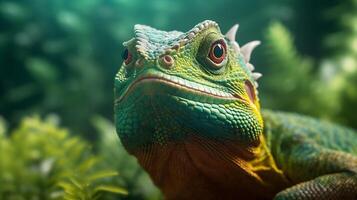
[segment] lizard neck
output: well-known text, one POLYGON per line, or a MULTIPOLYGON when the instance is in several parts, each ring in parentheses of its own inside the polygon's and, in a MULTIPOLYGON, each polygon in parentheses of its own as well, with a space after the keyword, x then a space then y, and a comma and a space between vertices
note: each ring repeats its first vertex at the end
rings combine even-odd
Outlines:
POLYGON ((287 186, 287 182, 283 174, 277 167, 268 149, 263 135, 261 135, 260 141, 252 146, 245 145, 237 141, 219 141, 206 139, 194 136, 186 138, 184 141, 174 142, 164 145, 154 145, 148 146, 138 151, 132 152, 137 158, 140 164, 148 171, 154 182, 162 191, 168 199, 176 199, 174 198, 186 199, 199 198, 210 199, 214 197, 221 198, 223 193, 228 198, 270 198, 274 196, 276 192, 287 186))

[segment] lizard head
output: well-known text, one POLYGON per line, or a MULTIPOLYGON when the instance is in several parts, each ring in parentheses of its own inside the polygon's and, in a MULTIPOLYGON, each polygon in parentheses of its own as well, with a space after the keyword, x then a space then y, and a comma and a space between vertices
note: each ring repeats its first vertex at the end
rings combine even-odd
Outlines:
POLYGON ((172 141, 177 142, 193 135, 204 138, 219 139, 235 139, 248 143, 257 141, 262 130, 263 123, 261 118, 259 100, 257 96, 257 86, 256 79, 262 75, 252 72, 254 68, 249 62, 251 52, 260 42, 254 41, 240 47, 235 40, 235 36, 238 25, 233 26, 224 36, 216 23, 208 20, 197 25, 186 33, 175 31, 165 32, 143 25, 134 25, 135 37, 124 43, 125 49, 122 56, 124 61, 115 78, 115 122, 117 131, 124 145, 129 151, 147 145, 164 145, 172 141))

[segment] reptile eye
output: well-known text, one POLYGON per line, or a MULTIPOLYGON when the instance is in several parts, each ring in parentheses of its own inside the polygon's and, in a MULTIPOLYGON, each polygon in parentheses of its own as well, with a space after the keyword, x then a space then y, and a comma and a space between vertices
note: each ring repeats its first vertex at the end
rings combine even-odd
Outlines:
POLYGON ((202 41, 197 52, 196 57, 198 61, 203 68, 207 72, 211 74, 215 74, 217 75, 221 74, 225 72, 226 67, 225 67, 228 60, 228 56, 227 47, 225 40, 223 39, 221 35, 214 32, 212 32, 207 35, 202 41))
POLYGON ((211 47, 208 56, 210 60, 214 63, 219 65, 220 64, 225 60, 226 56, 226 45, 224 41, 223 40, 219 40, 215 42, 211 45, 211 47))
POLYGON ((131 64, 130 63, 132 59, 132 55, 127 48, 126 48, 123 53, 122 55, 122 59, 124 60, 125 65, 131 64))

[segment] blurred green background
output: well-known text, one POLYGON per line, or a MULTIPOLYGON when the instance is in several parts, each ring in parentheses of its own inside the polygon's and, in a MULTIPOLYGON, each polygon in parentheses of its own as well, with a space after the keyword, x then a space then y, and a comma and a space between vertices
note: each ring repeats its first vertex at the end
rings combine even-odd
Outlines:
POLYGON ((357 14, 357 0, 274 0, 270 1, 256 0, 245 1, 241 0, 216 1, 198 0, 183 0, 179 1, 161 0, 143 1, 135 0, 1 0, 0 6, 0 123, 0 199, 93 199, 97 197, 104 199, 160 199, 161 195, 133 158, 125 153, 115 133, 113 125, 113 78, 121 62, 122 42, 132 38, 134 23, 146 24, 162 30, 172 30, 187 31, 199 22, 208 19, 218 22, 223 33, 236 23, 240 24, 237 39, 241 45, 256 39, 261 40, 262 44, 255 52, 251 61, 264 76, 260 80, 259 93, 262 107, 302 113, 357 128, 357 14))

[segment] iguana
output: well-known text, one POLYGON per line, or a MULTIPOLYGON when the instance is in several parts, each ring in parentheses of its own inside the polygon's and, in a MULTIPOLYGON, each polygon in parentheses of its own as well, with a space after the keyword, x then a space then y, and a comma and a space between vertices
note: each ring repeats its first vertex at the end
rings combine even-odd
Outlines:
POLYGON ((262 75, 254 71, 254 67, 250 62, 251 53, 260 41, 249 42, 241 48, 234 38, 239 25, 234 25, 224 36, 221 32, 218 23, 206 20, 185 33, 174 31, 161 31, 145 25, 134 25, 135 37, 124 43, 123 63, 115 77, 115 123, 118 135, 128 152, 136 157, 138 161, 148 173, 167 199, 357 199, 357 133, 350 129, 301 115, 260 109, 256 80, 262 75))

